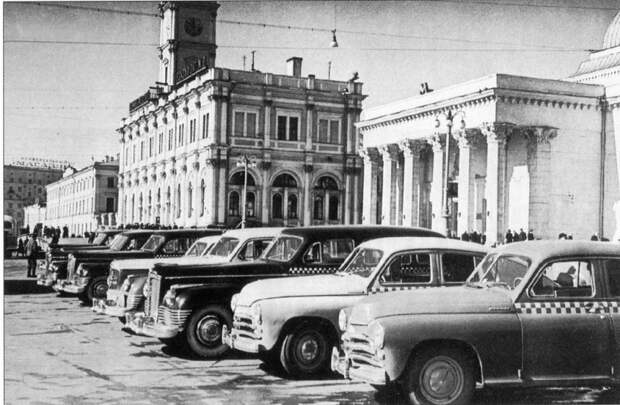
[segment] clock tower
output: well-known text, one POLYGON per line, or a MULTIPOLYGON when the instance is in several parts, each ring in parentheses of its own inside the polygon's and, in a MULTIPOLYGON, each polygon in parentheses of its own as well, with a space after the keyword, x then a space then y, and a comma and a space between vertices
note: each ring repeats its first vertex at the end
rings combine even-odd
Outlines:
POLYGON ((215 66, 216 47, 216 17, 219 6, 216 2, 204 1, 189 1, 185 2, 165 1, 160 3, 160 12, 161 22, 159 51, 160 55, 160 61, 159 82, 174 85, 182 81, 196 72, 205 68, 211 68, 215 66))

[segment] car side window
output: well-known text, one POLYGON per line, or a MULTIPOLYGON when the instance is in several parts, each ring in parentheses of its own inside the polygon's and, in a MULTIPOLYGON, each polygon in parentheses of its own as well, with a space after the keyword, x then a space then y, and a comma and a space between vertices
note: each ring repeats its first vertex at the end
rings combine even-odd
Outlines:
POLYGON ((556 298, 575 297, 591 297, 594 295, 593 272, 593 267, 591 262, 583 260, 570 260, 568 261, 560 261, 551 263, 545 266, 534 284, 530 290, 530 295, 534 297, 552 297, 556 298))
POLYGON ((176 239, 172 239, 167 241, 162 248, 162 254, 180 254, 184 253, 187 249, 188 245, 188 238, 178 238, 176 239))
POLYGON ((303 259, 306 264, 337 264, 342 262, 355 247, 355 242, 351 239, 330 239, 325 241, 313 243, 307 250, 303 259))
POLYGON ((133 250, 137 250, 141 248, 148 238, 148 236, 144 237, 138 237, 140 236, 132 238, 126 246, 124 250, 128 250, 129 251, 133 250))
POLYGON ((247 261, 248 260, 253 260, 261 256, 264 250, 269 244, 271 241, 271 239, 256 239, 248 241, 238 254, 239 260, 247 261))
POLYGON ((442 260, 443 280, 448 283, 453 282, 463 283, 481 260, 481 256, 475 256, 470 254, 458 253, 445 253, 441 255, 442 260))
POLYGON ((609 289, 609 295, 612 297, 620 297, 620 259, 612 259, 604 261, 604 265, 607 271, 607 277, 609 289))
POLYGON ((379 279, 381 284, 391 284, 396 283, 400 284, 413 283, 431 283, 431 275, 430 254, 426 253, 403 253, 397 255, 389 261, 389 263, 385 268, 379 279))

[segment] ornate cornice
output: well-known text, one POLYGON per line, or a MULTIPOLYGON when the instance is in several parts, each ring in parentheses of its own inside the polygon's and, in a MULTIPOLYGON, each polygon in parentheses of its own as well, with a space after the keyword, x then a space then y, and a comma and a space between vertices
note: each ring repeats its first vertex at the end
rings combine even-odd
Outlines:
POLYGON ((528 141, 534 143, 549 144, 551 139, 557 138, 557 133, 558 129, 554 127, 546 126, 522 126, 515 128, 515 133, 519 133, 526 137, 528 141))

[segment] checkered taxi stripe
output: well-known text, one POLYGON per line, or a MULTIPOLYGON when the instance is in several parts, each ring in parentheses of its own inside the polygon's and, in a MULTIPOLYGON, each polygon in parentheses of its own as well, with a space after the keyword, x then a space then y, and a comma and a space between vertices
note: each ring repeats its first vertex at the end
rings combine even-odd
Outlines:
POLYGON ((563 301, 561 302, 541 302, 515 303, 515 305, 517 312, 527 314, 581 314, 604 313, 620 313, 620 303, 617 301, 563 301))
POLYGON ((429 288, 426 286, 383 286, 381 287, 374 287, 368 292, 371 294, 383 293, 395 291, 402 291, 413 290, 429 288))
POLYGON ((289 274, 331 274, 336 272, 339 269, 335 267, 294 267, 289 270, 289 274))

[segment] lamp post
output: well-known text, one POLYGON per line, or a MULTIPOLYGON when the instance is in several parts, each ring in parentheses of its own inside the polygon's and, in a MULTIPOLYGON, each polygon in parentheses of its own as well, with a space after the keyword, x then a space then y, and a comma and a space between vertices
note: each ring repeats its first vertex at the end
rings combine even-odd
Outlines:
POLYGON ((256 165, 255 158, 252 156, 248 157, 247 155, 243 155, 237 163, 237 167, 243 166, 244 170, 244 179, 242 195, 242 211, 241 228, 244 229, 246 225, 246 209, 247 187, 247 175, 248 167, 255 167, 256 165))
MULTIPOLYGON (((444 169, 443 178, 442 213, 445 223, 445 232, 446 236, 450 237, 450 217, 448 201, 448 186, 449 174, 450 152, 450 139, 452 136, 452 129, 455 116, 461 115, 464 118, 464 112, 460 110, 453 113, 451 109, 446 113, 438 113, 435 117, 436 134, 439 135, 439 128, 441 124, 440 117, 444 117, 446 128, 447 128, 445 152, 444 169)), ((465 130, 465 123, 464 119, 461 119, 461 130, 465 130)))

